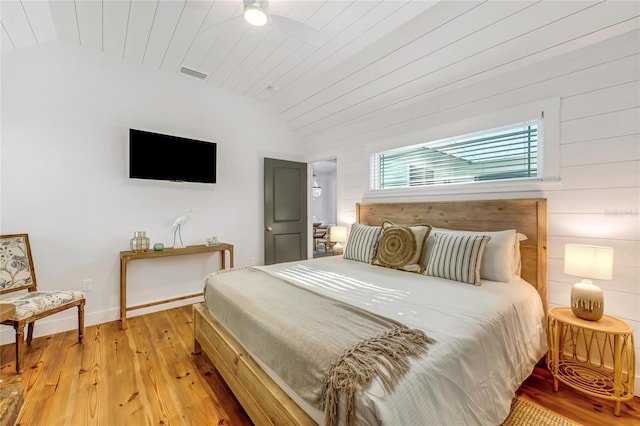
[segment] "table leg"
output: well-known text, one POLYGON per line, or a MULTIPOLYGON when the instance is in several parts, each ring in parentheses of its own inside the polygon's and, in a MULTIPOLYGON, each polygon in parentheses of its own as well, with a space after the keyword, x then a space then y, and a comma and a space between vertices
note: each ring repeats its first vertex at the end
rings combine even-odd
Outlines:
POLYGON ((126 308, 126 269, 127 261, 121 260, 120 286, 120 309, 121 329, 127 329, 126 308))
POLYGON ((614 339, 614 363, 613 367, 614 371, 614 382, 613 386, 614 390, 614 397, 617 398, 615 403, 614 414, 619 417, 620 413, 621 399, 619 399, 623 392, 622 387, 622 364, 621 366, 622 351, 624 336, 620 335, 616 335, 614 339))
POLYGON ((549 350, 551 351, 552 359, 553 390, 556 392, 558 391, 558 384, 559 358, 559 352, 561 347, 560 342, 560 325, 559 321, 549 318, 549 327, 550 339, 549 337, 550 346, 549 350))

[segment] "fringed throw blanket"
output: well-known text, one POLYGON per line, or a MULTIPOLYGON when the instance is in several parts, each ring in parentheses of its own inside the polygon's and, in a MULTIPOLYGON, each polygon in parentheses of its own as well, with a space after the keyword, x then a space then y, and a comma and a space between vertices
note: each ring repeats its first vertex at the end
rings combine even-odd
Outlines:
POLYGON ((264 362, 299 395, 312 406, 324 411, 325 425, 336 426, 342 417, 347 426, 355 425, 357 413, 356 398, 358 392, 367 388, 376 379, 388 393, 409 369, 411 358, 426 354, 428 344, 433 341, 421 331, 408 328, 397 322, 315 293, 257 268, 241 268, 207 276, 206 296, 208 308, 212 310, 218 320, 252 353, 264 362))

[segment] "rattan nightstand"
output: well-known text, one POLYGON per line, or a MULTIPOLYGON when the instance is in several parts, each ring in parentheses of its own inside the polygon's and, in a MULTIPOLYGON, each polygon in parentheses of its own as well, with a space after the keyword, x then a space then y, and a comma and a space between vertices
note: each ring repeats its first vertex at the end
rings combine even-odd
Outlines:
POLYGON ((626 322, 606 314, 599 321, 589 321, 578 318, 572 312, 570 308, 557 307, 551 309, 548 314, 548 335, 549 351, 547 355, 547 365, 554 378, 554 391, 558 391, 558 380, 571 387, 592 396, 615 401, 614 415, 619 416, 621 402, 632 398, 634 394, 635 352, 632 327, 626 322))

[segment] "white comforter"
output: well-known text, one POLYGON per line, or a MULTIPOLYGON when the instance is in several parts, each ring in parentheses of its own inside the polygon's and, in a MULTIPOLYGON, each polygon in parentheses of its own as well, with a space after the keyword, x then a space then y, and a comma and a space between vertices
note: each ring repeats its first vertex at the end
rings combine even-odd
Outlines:
MULTIPOLYGON (((301 286, 396 320, 410 327, 420 328, 438 342, 431 345, 426 356, 413 362, 411 370, 399 384, 393 394, 387 395, 376 382, 359 397, 359 423, 388 425, 498 425, 507 417, 514 392, 531 373, 535 364, 546 353, 546 338, 542 303, 535 289, 519 278, 507 283, 483 281, 481 286, 477 286, 369 265, 336 257, 323 258, 258 267, 301 286)), ((322 414, 293 395, 293 399, 319 423, 322 418, 322 414)), ((275 376, 274 379, 287 391, 287 386, 275 376)))

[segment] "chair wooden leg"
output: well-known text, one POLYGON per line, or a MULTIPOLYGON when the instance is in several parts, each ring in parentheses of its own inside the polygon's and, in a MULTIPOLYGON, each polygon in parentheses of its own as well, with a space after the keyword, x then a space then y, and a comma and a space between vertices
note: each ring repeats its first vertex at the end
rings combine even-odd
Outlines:
POLYGON ((27 337, 26 341, 27 345, 30 345, 33 337, 33 333, 35 321, 31 321, 33 322, 28 323, 27 332, 27 337))
POLYGON ((78 339, 79 343, 83 343, 84 333, 84 304, 80 304, 82 305, 78 305, 78 339))
POLYGON ((24 324, 18 324, 14 325, 15 331, 16 347, 15 351, 16 367, 16 371, 18 374, 22 373, 21 356, 22 347, 24 335, 24 324))

